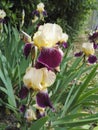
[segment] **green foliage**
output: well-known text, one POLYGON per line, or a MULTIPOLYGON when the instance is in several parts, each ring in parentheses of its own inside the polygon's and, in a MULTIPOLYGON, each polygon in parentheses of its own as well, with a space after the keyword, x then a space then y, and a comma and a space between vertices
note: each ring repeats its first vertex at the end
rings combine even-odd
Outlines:
MULTIPOLYGON (((30 101, 32 100, 31 95, 28 95, 27 99, 21 100, 18 98, 20 88, 23 84, 22 79, 26 69, 28 66, 30 61, 25 59, 23 55, 23 43, 20 38, 20 33, 16 26, 20 27, 21 19, 21 12, 23 8, 26 13, 25 21, 26 29, 27 33, 31 35, 34 33, 36 26, 30 25, 31 15, 32 10, 33 10, 39 1, 34 1, 30 0, 26 1, 20 0, 22 1, 12 1, 4 0, 0 1, 0 5, 7 13, 7 17, 11 23, 6 25, 4 24, 3 32, 0 36, 0 107, 3 106, 9 110, 14 114, 16 119, 20 124, 20 130, 27 130, 25 129, 31 130, 35 129, 40 130, 49 130, 53 128, 55 130, 83 130, 90 129, 93 125, 94 122, 97 126, 98 118, 98 114, 97 110, 98 104, 98 84, 97 80, 98 76, 97 77, 98 71, 98 64, 89 66, 84 62, 83 57, 79 58, 74 58, 72 54, 72 46, 65 50, 65 54, 61 66, 61 71, 57 74, 57 78, 55 83, 50 87, 49 92, 53 105, 55 108, 55 113, 48 109, 47 112, 48 116, 42 118, 36 121, 29 123, 24 119, 24 115, 20 113, 19 108, 22 104, 26 104, 28 100, 30 101), (13 27, 12 24, 16 24, 13 27)), ((48 13, 49 18, 45 18, 46 22, 55 22, 60 24, 68 33, 71 36, 72 40, 81 28, 90 13, 91 9, 95 8, 95 1, 87 0, 74 0, 54 1, 43 0, 48 13)), ((0 123, 0 130, 5 129, 5 124, 0 123)))
MULTIPOLYGON (((20 129, 26 130, 28 126, 32 130, 36 128, 39 129, 46 130, 54 128, 56 130, 85 130, 86 124, 90 129, 92 122, 97 122, 98 120, 98 113, 93 114, 98 106, 98 99, 97 95, 98 91, 98 83, 96 79, 97 78, 97 74, 98 64, 89 66, 83 61, 83 57, 79 58, 74 58, 71 54, 72 49, 71 45, 65 52, 64 58, 61 65, 61 69, 60 73, 57 74, 57 78, 55 83, 54 84, 49 90, 50 96, 51 94, 51 99, 55 108, 56 112, 54 114, 51 110, 47 110, 48 117, 49 118, 45 117, 33 122, 32 123, 31 125, 26 122, 23 115, 20 114, 19 110, 19 106, 27 102, 27 100, 31 100, 30 94, 26 100, 24 100, 20 101, 18 97, 18 93, 22 83, 22 78, 27 67, 29 62, 29 60, 25 60, 23 56, 23 44, 19 36, 20 34, 17 29, 8 25, 8 27, 4 25, 4 31, 2 34, 0 45, 1 50, 0 55, 1 59, 0 60, 0 94, 2 95, 0 101, 0 106, 4 106, 8 109, 13 111, 16 118, 20 123, 20 129)), ((30 30, 27 32, 31 32, 30 30)))
POLYGON ((17 93, 20 85, 21 88, 21 84, 22 76, 23 75, 26 68, 28 64, 28 63, 23 56, 23 52, 22 48, 23 44, 20 40, 19 33, 17 29, 13 27, 10 26, 10 24, 7 28, 5 24, 4 31, 1 36, 0 47, 1 48, 0 53, 0 85, 0 94, 2 95, 1 98, 0 102, 7 106, 9 108, 14 111, 16 108, 16 97, 18 94, 16 95, 16 91, 17 93))
POLYGON ((61 0, 63 1, 58 0, 54 1, 56 0, 51 1, 49 0, 50 1, 47 0, 45 5, 46 5, 46 8, 48 12, 48 16, 47 21, 56 22, 62 26, 65 31, 67 31, 67 32, 70 36, 70 38, 74 39, 78 33, 82 30, 85 24, 89 18, 91 14, 91 11, 95 9, 95 7, 96 9, 98 4, 96 0, 61 0))

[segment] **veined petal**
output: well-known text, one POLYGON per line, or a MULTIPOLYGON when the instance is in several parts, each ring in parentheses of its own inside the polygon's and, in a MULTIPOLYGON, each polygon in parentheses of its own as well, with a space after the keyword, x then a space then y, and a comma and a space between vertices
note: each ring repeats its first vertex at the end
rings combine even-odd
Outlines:
POLYGON ((41 69, 37 69, 32 67, 30 68, 28 68, 24 77, 23 76, 23 81, 26 86, 30 88, 33 88, 35 90, 39 90, 43 89, 43 86, 41 84, 43 77, 43 71, 41 69))
POLYGON ((48 68, 53 68, 51 69, 55 68, 60 65, 60 64, 62 60, 63 55, 62 54, 61 50, 54 48, 43 48, 41 51, 37 61, 42 64, 48 68))
POLYGON ((46 68, 37 69, 35 68, 31 67, 27 69, 26 73, 23 78, 23 81, 25 85, 29 88, 33 88, 35 90, 39 90, 39 91, 44 89, 52 85, 54 82, 56 78, 56 76, 54 72, 46 70, 48 69, 46 68))
POLYGON ((50 70, 47 70, 47 68, 42 68, 43 72, 43 76, 42 85, 46 87, 50 87, 55 81, 56 77, 55 73, 50 70))

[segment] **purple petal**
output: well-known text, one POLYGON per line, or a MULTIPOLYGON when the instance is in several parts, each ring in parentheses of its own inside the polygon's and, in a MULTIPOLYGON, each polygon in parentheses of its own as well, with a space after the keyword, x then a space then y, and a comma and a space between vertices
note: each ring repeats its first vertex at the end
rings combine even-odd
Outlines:
POLYGON ((51 69, 55 68, 60 65, 60 64, 62 60, 62 56, 63 58, 62 54, 58 49, 54 48, 43 48, 41 51, 37 61, 38 62, 42 64, 49 69, 50 67, 51 69))
POLYGON ((79 57, 82 56, 83 52, 81 51, 79 52, 74 54, 75 57, 79 57))
POLYGON ((47 16, 47 11, 44 10, 42 13, 43 13, 43 16, 47 16))
POLYGON ((35 16, 35 15, 39 17, 39 11, 35 10, 32 12, 32 15, 35 16))
POLYGON ((97 60, 97 57, 94 55, 90 55, 88 59, 88 61, 90 64, 94 64, 97 60))
POLYGON ((93 43, 94 50, 95 49, 97 49, 98 47, 98 45, 95 43, 93 43))
POLYGON ((25 87, 23 86, 19 92, 19 98, 23 99, 27 97, 29 90, 25 87))
POLYGON ((4 21, 4 19, 0 18, 0 23, 3 23, 4 21))
POLYGON ((98 32, 94 32, 93 34, 89 36, 89 38, 91 41, 95 41, 98 37, 98 32))
POLYGON ((26 60, 29 55, 31 51, 32 45, 31 43, 26 43, 24 47, 24 54, 26 58, 26 60))
POLYGON ((25 112, 26 108, 25 104, 24 106, 23 104, 20 108, 20 112, 23 112, 21 113, 25 112))
POLYGON ((53 109, 54 111, 54 109, 50 100, 49 96, 47 92, 40 92, 38 93, 37 93, 36 97, 36 101, 38 105, 39 106, 45 108, 45 107, 49 107, 53 109))
POLYGON ((36 113, 37 119, 39 119, 45 116, 45 112, 41 113, 43 112, 40 112, 37 108, 36 113))
POLYGON ((36 62, 35 67, 36 69, 40 69, 46 67, 44 65, 38 62, 36 62))
POLYGON ((67 42, 63 42, 62 45, 64 48, 68 48, 68 43, 67 42))

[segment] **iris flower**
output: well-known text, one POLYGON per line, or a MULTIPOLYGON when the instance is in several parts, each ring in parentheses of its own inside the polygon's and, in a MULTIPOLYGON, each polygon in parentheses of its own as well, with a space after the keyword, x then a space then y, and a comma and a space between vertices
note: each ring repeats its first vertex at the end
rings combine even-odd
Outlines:
POLYGON ((97 58, 94 54, 95 52, 94 48, 93 43, 83 43, 82 47, 82 51, 81 51, 77 53, 75 53, 76 58, 77 57, 82 56, 82 54, 83 54, 88 57, 88 61, 90 64, 94 64, 97 60, 97 58))
POLYGON ((31 21, 34 23, 35 22, 40 18, 42 20, 44 20, 44 17, 47 16, 47 13, 44 8, 45 7, 43 3, 39 3, 37 6, 37 9, 32 12, 32 14, 34 17, 35 18, 31 21))
POLYGON ((46 68, 37 69, 33 67, 29 67, 26 71, 26 73, 23 78, 23 81, 25 85, 29 88, 31 88, 35 90, 39 90, 37 91, 43 90, 52 85, 54 82, 56 78, 56 77, 55 73, 50 70, 46 70, 48 69, 46 68))

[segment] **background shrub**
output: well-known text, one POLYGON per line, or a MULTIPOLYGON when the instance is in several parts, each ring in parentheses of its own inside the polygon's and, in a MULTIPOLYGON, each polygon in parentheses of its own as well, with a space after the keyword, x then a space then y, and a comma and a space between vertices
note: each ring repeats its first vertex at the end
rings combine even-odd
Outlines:
POLYGON ((18 1, 14 0, 2 0, 4 1, 0 1, 0 8, 2 8, 6 11, 7 15, 7 20, 11 22, 15 27, 16 24, 18 28, 20 28, 22 13, 23 8, 25 11, 25 26, 26 28, 30 25, 31 21, 32 17, 33 19, 32 12, 35 8, 36 10, 36 6, 39 2, 43 2, 45 5, 45 9, 46 9, 48 13, 48 17, 45 19, 47 23, 48 22, 57 23, 63 27, 64 31, 66 30, 67 32, 71 37, 70 37, 71 39, 75 38, 76 34, 78 34, 86 24, 89 19, 90 16, 92 12, 92 10, 97 9, 97 4, 98 4, 96 0, 62 0, 41 0, 43 1, 37 0, 22 0, 18 1))

